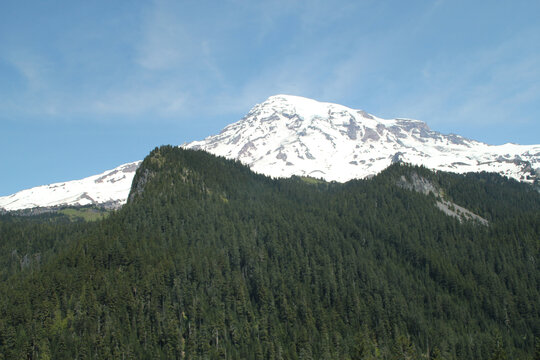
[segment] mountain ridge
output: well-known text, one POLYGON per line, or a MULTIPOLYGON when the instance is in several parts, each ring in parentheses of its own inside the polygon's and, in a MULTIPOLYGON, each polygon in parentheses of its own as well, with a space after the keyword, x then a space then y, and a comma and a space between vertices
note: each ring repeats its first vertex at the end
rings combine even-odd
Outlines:
MULTIPOLYGON (((432 169, 459 173, 489 171, 532 184, 538 184, 540 171, 540 145, 520 145, 514 144, 490 145, 453 134, 445 135, 433 130, 423 121, 405 118, 383 119, 362 110, 355 110, 342 105, 318 101, 298 96, 281 94, 272 96, 263 102, 254 106, 242 119, 227 126, 216 135, 212 135, 202 140, 185 143, 179 146, 184 148, 205 150, 213 154, 239 160, 256 172, 274 177, 306 176, 341 182, 356 178, 365 178, 377 174, 396 161, 425 166, 432 169)), ((43 186, 25 190, 9 196, 0 197, 0 209, 7 211, 38 207, 94 205, 120 207, 127 201, 130 186, 140 161, 122 165, 105 173, 80 180, 43 186), (119 170, 122 176, 120 185, 110 181, 95 182, 100 178, 110 176, 112 181, 119 170)))
POLYGON ((486 171, 493 171, 518 180, 532 183, 537 177, 536 173, 540 167, 540 145, 490 145, 453 134, 445 135, 433 130, 423 121, 403 118, 389 119, 380 118, 361 110, 355 110, 339 104, 326 103, 291 95, 275 95, 252 108, 243 119, 226 127, 217 135, 210 136, 203 140, 186 143, 182 147, 206 150, 214 154, 237 159, 247 164, 255 171, 276 177, 287 177, 293 175, 318 177, 342 182, 355 178, 363 178, 374 175, 396 161, 406 162, 434 169, 460 173, 486 171))
POLYGON ((101 207, 115 209, 123 205, 131 187, 131 183, 137 169, 142 161, 134 161, 136 162, 127 163, 102 173, 81 179, 44 185, 24 190, 8 196, 0 197, 0 209, 7 211, 21 210, 26 209, 44 207, 52 208, 66 206, 75 206, 98 205, 101 207))
POLYGON ((372 178, 339 183, 296 177, 275 179, 255 173, 243 164, 204 152, 164 145, 152 151, 139 166, 132 185, 132 197, 127 205, 94 223, 55 223, 7 215, 0 218, 0 251, 2 318, 0 325, 0 351, 8 358, 28 357, 73 358, 84 356, 99 358, 201 358, 320 359, 404 358, 493 359, 493 351, 504 351, 510 359, 529 359, 533 355, 539 315, 539 275, 536 262, 540 197, 530 186, 493 174, 482 173, 463 176, 416 166, 394 164, 372 178), (447 215, 436 209, 440 198, 470 209, 490 222, 488 226, 447 215))

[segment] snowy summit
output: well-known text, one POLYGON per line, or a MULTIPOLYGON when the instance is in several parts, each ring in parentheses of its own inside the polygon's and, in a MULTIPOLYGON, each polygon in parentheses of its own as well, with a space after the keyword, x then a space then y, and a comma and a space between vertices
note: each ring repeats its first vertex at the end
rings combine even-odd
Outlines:
POLYGON ((112 208, 117 208, 125 204, 128 195, 131 188, 131 184, 136 171, 141 162, 140 160, 122 165, 114 169, 106 171, 104 173, 77 180, 40 186, 18 192, 12 195, 0 197, 0 209, 2 208, 9 211, 41 207, 96 205, 112 208))
MULTIPOLYGON (((238 160, 250 167, 253 171, 274 177, 307 176, 333 181, 343 182, 356 178, 364 178, 376 174, 395 162, 404 162, 424 166, 433 169, 459 173, 484 171, 493 172, 522 181, 531 183, 540 177, 540 145, 523 145, 507 144, 495 146, 464 138, 458 135, 445 135, 432 130, 422 121, 407 119, 383 119, 359 110, 355 110, 344 106, 291 95, 276 95, 253 107, 243 119, 226 127, 218 134, 199 141, 191 142, 180 146, 189 149, 201 149, 216 155, 238 160)), ((120 206, 126 202, 134 175, 140 161, 119 166, 115 169, 85 179, 33 188, 0 198, 0 209, 15 210, 38 207, 92 204, 106 206, 120 206)))
POLYGON ((275 177, 288 177, 292 175, 308 176, 342 182, 355 178, 363 178, 378 173, 394 162, 399 161, 425 166, 434 169, 460 173, 484 171, 495 172, 518 180, 531 182, 540 171, 540 145, 527 146, 510 144, 494 146, 467 139, 457 135, 444 135, 432 130, 422 121, 407 119, 382 119, 361 110, 355 110, 341 105, 321 102, 297 96, 276 95, 257 105, 241 120, 226 127, 220 134, 209 137, 202 141, 197 141, 182 145, 186 148, 202 149, 214 154, 239 160, 249 166, 254 171, 275 177))

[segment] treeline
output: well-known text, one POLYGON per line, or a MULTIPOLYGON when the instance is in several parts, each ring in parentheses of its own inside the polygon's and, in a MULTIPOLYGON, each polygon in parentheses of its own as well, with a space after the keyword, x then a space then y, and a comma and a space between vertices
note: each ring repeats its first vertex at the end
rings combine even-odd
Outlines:
POLYGON ((275 180, 253 173, 240 163, 198 152, 163 146, 154 150, 144 161, 135 177, 129 203, 106 219, 92 223, 65 224, 58 221, 30 221, 3 217, 0 223, 0 351, 6 359, 102 359, 119 358, 210 359, 532 359, 540 357, 535 338, 540 335, 540 195, 527 186, 490 174, 459 176, 396 164, 373 179, 338 184, 299 178, 275 180), (434 206, 437 199, 396 186, 397 179, 414 173, 443 188, 446 197, 488 219, 489 227, 448 217, 434 206))

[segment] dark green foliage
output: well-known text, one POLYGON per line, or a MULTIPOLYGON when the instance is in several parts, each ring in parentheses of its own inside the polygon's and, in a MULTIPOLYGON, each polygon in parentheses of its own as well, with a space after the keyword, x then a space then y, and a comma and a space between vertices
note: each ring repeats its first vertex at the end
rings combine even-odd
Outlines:
POLYGON ((500 334, 497 334, 495 338, 493 346, 493 351, 490 360, 506 360, 507 358, 503 343, 503 340, 500 334))
POLYGON ((534 358, 534 338, 540 334, 540 274, 538 260, 540 253, 540 195, 527 187, 489 174, 461 176, 431 172, 423 168, 394 165, 373 179, 339 184, 294 178, 276 181, 250 172, 246 166, 201 152, 161 146, 145 159, 136 175, 129 204, 106 219, 86 224, 32 223, 0 220, 1 261, 0 304, 0 352, 6 358, 45 358, 282 359, 451 359, 534 358), (488 227, 447 217, 435 207, 435 198, 396 187, 396 179, 415 172, 444 188, 447 198, 491 220, 488 227), (40 261, 24 267, 12 252, 16 249, 16 255, 42 253, 40 261))

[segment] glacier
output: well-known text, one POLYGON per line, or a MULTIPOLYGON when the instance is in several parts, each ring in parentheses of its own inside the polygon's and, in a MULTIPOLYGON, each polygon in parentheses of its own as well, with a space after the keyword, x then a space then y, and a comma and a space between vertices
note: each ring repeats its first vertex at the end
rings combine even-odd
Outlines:
MULTIPOLYGON (((203 150, 216 155, 238 160, 250 167, 253 171, 273 177, 307 176, 332 181, 344 182, 353 179, 373 176, 395 162, 403 162, 424 166, 431 169, 459 173, 487 171, 492 172, 527 183, 538 183, 540 176, 540 145, 519 145, 515 144, 491 145, 452 134, 446 135, 433 130, 423 121, 402 118, 383 119, 364 111, 293 95, 274 95, 252 108, 242 119, 225 127, 220 133, 201 140, 182 144, 182 148, 203 150)), ((9 211, 40 207, 95 205, 116 208, 126 203, 134 175, 141 161, 135 161, 87 178, 31 188, 8 196, 0 197, 0 210, 9 211)))

